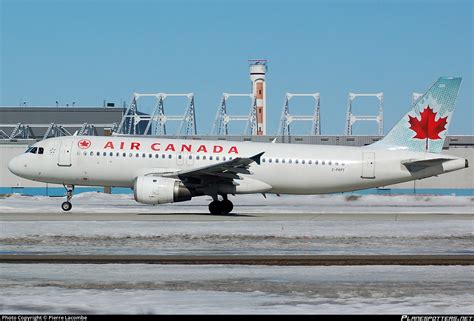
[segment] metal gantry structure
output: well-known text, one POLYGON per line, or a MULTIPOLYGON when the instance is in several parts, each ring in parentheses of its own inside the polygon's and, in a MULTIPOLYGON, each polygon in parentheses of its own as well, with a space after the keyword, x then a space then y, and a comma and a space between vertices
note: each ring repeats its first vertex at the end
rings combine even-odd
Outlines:
POLYGON ((256 99, 254 94, 239 94, 223 93, 223 95, 220 106, 218 108, 214 122, 211 132, 212 135, 229 135, 229 129, 228 124, 232 121, 245 121, 246 125, 244 130, 243 135, 256 135, 257 129, 256 106, 256 99), (248 97, 251 102, 249 112, 247 115, 232 115, 228 113, 227 108, 228 100, 232 97, 248 97))
POLYGON ((0 139, 10 139, 10 136, 2 130, 0 130, 0 139))
POLYGON ((194 98, 194 93, 177 94, 163 93, 134 93, 132 101, 126 110, 120 124, 115 132, 119 134, 134 135, 147 135, 162 136, 167 134, 166 124, 171 121, 180 121, 180 124, 175 135, 182 136, 197 135, 194 98), (187 97, 188 103, 184 115, 170 115, 165 112, 164 101, 170 97, 187 97), (138 111, 138 100, 143 97, 151 97, 155 99, 155 103, 151 115, 138 111))
POLYGON ((43 140, 51 137, 68 136, 72 135, 71 134, 64 126, 53 123, 51 123, 49 127, 47 129, 43 137, 43 140))
POLYGON ((292 122, 299 121, 311 121, 312 125, 309 135, 321 135, 320 103, 320 93, 285 93, 285 99, 280 121, 280 125, 278 135, 281 136, 288 136, 291 134, 290 130, 290 126, 292 122), (295 97, 312 97, 314 100, 314 105, 312 114, 302 115, 292 115, 290 112, 290 100, 295 97))
POLYGON ((35 137, 30 125, 21 123, 17 123, 16 125, 9 136, 10 141, 11 140, 19 138, 22 139, 28 139, 33 138, 35 137))
POLYGON ((348 97, 348 103, 346 121, 346 135, 352 135, 352 128, 354 123, 358 121, 374 121, 378 123, 378 135, 383 136, 384 131, 383 124, 383 106, 384 94, 383 92, 375 93, 355 93, 349 92, 348 97), (353 105, 353 101, 359 97, 373 97, 377 98, 379 104, 378 109, 379 111, 377 115, 355 115, 352 110, 353 105))
POLYGON ((85 135, 92 136, 97 136, 98 134, 96 127, 92 124, 87 123, 83 123, 77 134, 77 135, 81 136, 85 135))
MULTIPOLYGON (((54 137, 67 136, 72 135, 70 131, 65 127, 74 127, 81 126, 78 124, 72 124, 62 125, 54 123, 46 124, 31 124, 17 123, 13 128, 12 132, 9 134, 2 130, 0 130, 0 139, 16 140, 19 139, 25 140, 32 139, 45 139, 54 137), (44 134, 34 133, 40 128, 45 128, 44 134)), ((80 135, 97 136, 99 135, 96 128, 96 125, 88 123, 83 123, 80 129, 76 131, 75 135, 80 135)))

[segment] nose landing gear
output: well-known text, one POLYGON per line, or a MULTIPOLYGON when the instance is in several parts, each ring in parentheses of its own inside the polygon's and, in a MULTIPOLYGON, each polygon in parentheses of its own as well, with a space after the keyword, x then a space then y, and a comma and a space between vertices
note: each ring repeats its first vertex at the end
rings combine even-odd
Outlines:
POLYGON ((63 202, 61 206, 62 210, 66 212, 71 210, 72 208, 72 203, 70 202, 72 198, 73 195, 74 185, 63 185, 67 192, 66 196, 67 198, 66 202, 63 202))

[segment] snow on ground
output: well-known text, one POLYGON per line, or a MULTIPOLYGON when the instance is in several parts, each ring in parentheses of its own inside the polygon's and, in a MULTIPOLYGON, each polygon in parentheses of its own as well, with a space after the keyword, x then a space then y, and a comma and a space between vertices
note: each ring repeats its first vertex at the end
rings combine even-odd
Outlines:
POLYGON ((1 222, 0 233, 0 253, 111 254, 151 254, 155 255, 236 254, 434 254, 463 254, 474 253, 473 220, 443 220, 437 221, 415 220, 382 221, 298 220, 265 221, 237 220, 232 221, 99 221, 11 221, 1 222))
MULTIPOLYGON (((242 214, 265 213, 400 213, 474 213, 474 198, 470 196, 400 195, 365 195, 343 194, 317 195, 302 196, 286 195, 279 196, 268 194, 266 200, 261 194, 255 195, 240 195, 230 198, 234 203, 234 212, 242 214)), ((198 197, 186 202, 153 206, 136 203, 131 194, 114 194, 110 195, 96 192, 86 192, 74 196, 72 213, 202 213, 208 213, 207 205, 212 200, 208 197, 198 197)), ((19 194, 15 194, 0 199, 0 213, 61 213, 60 205, 66 198, 39 196, 23 196, 19 194)))
POLYGON ((105 313, 122 314, 130 313, 137 314, 149 313, 178 314, 238 314, 263 313, 267 314, 316 313, 341 314, 349 313, 412 314, 474 314, 474 296, 473 291, 474 267, 448 266, 433 266, 419 267, 397 266, 343 267, 267 267, 218 265, 214 266, 150 265, 92 265, 2 264, 0 268, 0 290, 2 294, 0 301, 0 314, 46 313, 67 314, 105 313))
MULTIPOLYGON (((190 220, 106 221, 2 221, 0 227, 0 252, 7 253, 129 254, 418 254, 439 254, 474 253, 474 222, 469 217, 462 219, 428 220, 405 220, 401 218, 392 220, 357 219, 356 214, 371 213, 465 213, 472 213, 474 202, 471 197, 437 196, 389 196, 363 195, 283 196, 268 195, 266 200, 260 195, 243 195, 234 198, 236 211, 241 214, 275 213, 276 220, 261 219, 257 216, 249 218, 234 216, 227 219, 216 221, 199 220, 199 216, 190 220), (317 219, 317 215, 295 220, 288 219, 293 213, 350 213, 355 219, 317 219)), ((188 202, 167 205, 153 206, 142 205, 134 202, 131 195, 111 195, 99 193, 82 193, 74 197, 74 210, 67 216, 74 217, 74 213, 138 213, 142 215, 165 213, 207 213, 207 197, 198 198, 188 202)), ((64 199, 39 196, 28 197, 15 194, 5 199, 0 199, 0 212, 15 213, 20 217, 24 213, 61 212, 59 205, 64 199)))
MULTIPOLYGON (((280 267, 236 266, 122 265, 0 264, 0 313, 7 314, 55 313, 59 314, 104 313, 181 313, 264 314, 315 313, 473 314, 474 267, 444 266, 280 267)), ((277 196, 245 195, 233 197, 236 213, 245 214, 275 213, 277 220, 264 220, 257 216, 246 219, 237 216, 218 221, 198 220, 104 221, 0 221, 0 253, 137 254, 429 254, 474 254, 473 221, 468 217, 437 220, 428 219, 397 219, 358 219, 357 213, 473 214, 473 197, 427 196, 338 195, 315 196, 277 196), (344 219, 317 219, 318 214, 349 213, 344 219), (287 219, 293 213, 314 214, 295 220, 287 219)), ((73 198, 72 218, 75 213, 138 213, 144 215, 160 214, 207 213, 208 197, 196 198, 189 202, 156 206, 137 204, 130 195, 110 195, 98 193, 82 193, 73 198)), ((64 198, 14 195, 0 200, 0 213, 61 213, 60 205, 64 198)))

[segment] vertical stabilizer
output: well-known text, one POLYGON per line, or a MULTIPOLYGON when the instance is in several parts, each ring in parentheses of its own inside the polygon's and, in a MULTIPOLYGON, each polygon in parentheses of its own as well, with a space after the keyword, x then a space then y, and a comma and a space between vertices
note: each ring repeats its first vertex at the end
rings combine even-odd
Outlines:
POLYGON ((436 82, 427 92, 416 100, 411 109, 389 132, 383 139, 371 145, 371 147, 389 149, 400 149, 424 152, 440 153, 444 143, 452 117, 462 78, 448 77, 441 77, 436 82))

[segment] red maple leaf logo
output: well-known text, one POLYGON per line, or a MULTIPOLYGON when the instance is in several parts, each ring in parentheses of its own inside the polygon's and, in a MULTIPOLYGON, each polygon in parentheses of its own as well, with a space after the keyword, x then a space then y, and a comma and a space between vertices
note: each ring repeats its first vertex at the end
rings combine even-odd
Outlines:
POLYGON ((90 147, 91 143, 89 140, 87 140, 83 139, 85 140, 81 140, 78 142, 78 146, 82 149, 86 149, 90 147))
POLYGON ((417 134, 412 138, 423 139, 442 139, 439 137, 439 133, 446 130, 447 116, 436 120, 435 119, 437 113, 433 112, 433 109, 428 106, 420 114, 421 118, 419 121, 418 118, 409 116, 410 129, 412 129, 417 134))
POLYGON ((428 152, 428 140, 431 139, 435 140, 440 139, 439 133, 446 130, 447 116, 443 118, 440 117, 438 120, 435 120, 436 114, 428 105, 420 114, 420 121, 418 118, 409 116, 410 129, 411 129, 417 134, 412 138, 421 139, 426 139, 426 149, 428 152))

